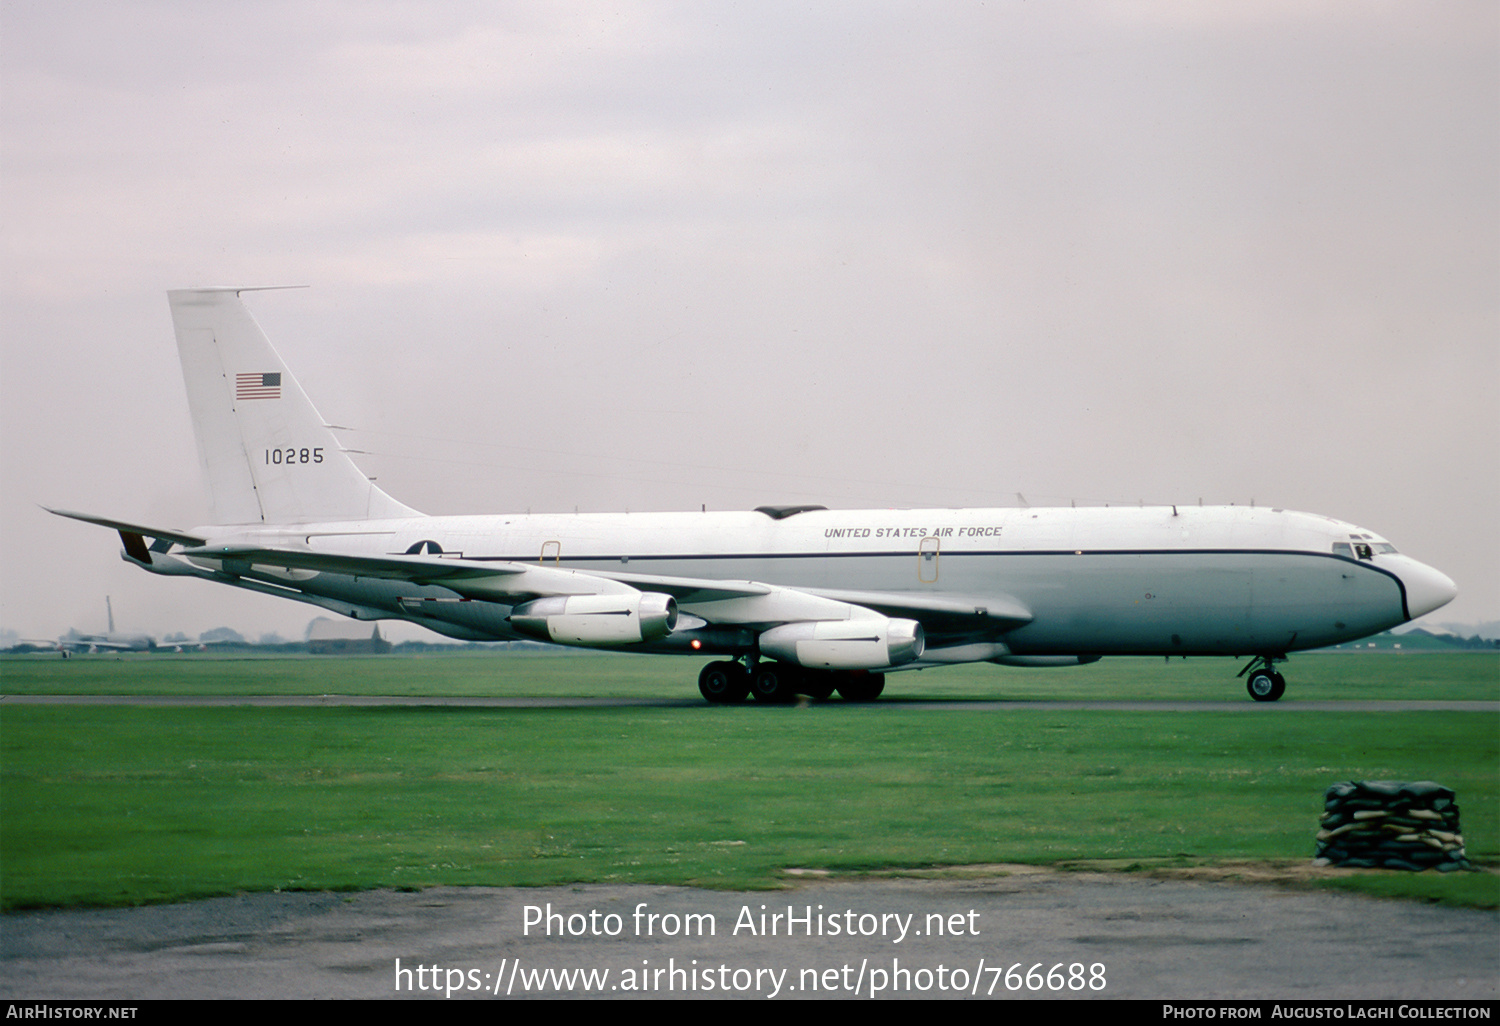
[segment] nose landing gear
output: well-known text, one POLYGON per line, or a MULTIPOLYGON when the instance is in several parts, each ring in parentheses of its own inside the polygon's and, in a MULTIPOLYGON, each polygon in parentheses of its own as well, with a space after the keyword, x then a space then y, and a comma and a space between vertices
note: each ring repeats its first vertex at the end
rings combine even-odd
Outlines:
POLYGON ((1248 676, 1246 682, 1247 691, 1251 698, 1259 702, 1272 702, 1281 698, 1285 691, 1286 685, 1285 677, 1274 670, 1274 662, 1287 660, 1285 655, 1257 656, 1240 672, 1239 676, 1248 676))

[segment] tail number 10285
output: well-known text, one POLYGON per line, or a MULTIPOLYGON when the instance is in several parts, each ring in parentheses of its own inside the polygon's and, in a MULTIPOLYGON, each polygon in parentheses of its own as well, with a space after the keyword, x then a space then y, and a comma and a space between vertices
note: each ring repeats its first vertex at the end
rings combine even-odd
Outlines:
POLYGON ((265 464, 270 465, 309 464, 319 464, 323 462, 323 446, 314 448, 275 448, 265 450, 265 464))

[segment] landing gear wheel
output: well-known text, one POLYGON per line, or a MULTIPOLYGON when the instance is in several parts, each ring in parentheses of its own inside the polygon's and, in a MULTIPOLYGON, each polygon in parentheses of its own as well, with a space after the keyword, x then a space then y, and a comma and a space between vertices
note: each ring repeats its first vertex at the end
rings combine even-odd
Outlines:
POLYGON ((792 701, 800 685, 798 668, 789 664, 776 662, 761 664, 750 679, 750 692, 757 701, 768 704, 784 704, 792 701))
POLYGON ((749 691, 749 676, 746 670, 737 663, 728 661, 718 661, 706 665, 700 673, 699 680, 699 691, 707 701, 714 704, 734 704, 744 701, 749 691))
POLYGON ((1247 681, 1247 690, 1251 698, 1259 702, 1270 702, 1278 700, 1284 693, 1286 685, 1284 677, 1275 671, 1265 670, 1258 670, 1251 674, 1247 681))
POLYGON ((860 671, 843 674, 837 685, 837 690, 846 702, 866 702, 875 700, 883 693, 885 675, 860 671))
POLYGON ((837 681, 836 675, 833 671, 819 670, 806 670, 798 690, 802 693, 813 699, 821 701, 830 698, 834 691, 837 681))

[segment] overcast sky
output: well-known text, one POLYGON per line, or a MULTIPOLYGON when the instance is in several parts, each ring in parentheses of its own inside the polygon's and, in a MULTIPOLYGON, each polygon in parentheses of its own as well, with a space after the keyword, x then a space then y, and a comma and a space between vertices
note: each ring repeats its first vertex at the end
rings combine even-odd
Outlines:
POLYGON ((1315 511, 1364 525, 1456 579, 1462 594, 1434 620, 1500 619, 1500 7, 1491 2, 1244 2, 736 3, 18 2, 0 1, 0 230, 4 244, 0 281, 0 627, 34 637, 102 627, 108 593, 120 628, 195 634, 220 624, 299 637, 315 608, 143 573, 120 562, 115 534, 47 515, 38 503, 170 527, 208 520, 164 290, 199 284, 308 284, 311 290, 250 295, 251 308, 308 392, 385 490, 422 511, 741 509, 775 501, 863 507, 1162 502, 1251 503, 1315 511))

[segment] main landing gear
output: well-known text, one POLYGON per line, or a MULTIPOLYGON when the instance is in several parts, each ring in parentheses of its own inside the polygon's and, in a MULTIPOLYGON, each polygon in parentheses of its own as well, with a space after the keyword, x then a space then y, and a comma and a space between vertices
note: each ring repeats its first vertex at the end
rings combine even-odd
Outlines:
POLYGON ((884 674, 861 671, 836 671, 809 669, 778 661, 752 663, 749 667, 728 660, 709 663, 699 674, 699 691, 707 701, 714 704, 736 704, 753 695, 757 702, 768 704, 789 704, 800 694, 820 701, 829 698, 836 691, 848 702, 874 701, 883 692, 884 674))
POLYGON ((750 688, 749 673, 745 667, 736 662, 728 661, 716 661, 705 666, 699 676, 699 689, 704 699, 713 704, 735 704, 743 701, 748 694, 750 688))
POLYGON ((1282 656, 1257 656, 1241 671, 1240 676, 1248 676, 1246 682, 1247 690, 1251 698, 1259 702, 1272 702, 1281 698, 1285 691, 1286 685, 1285 678, 1273 668, 1276 661, 1285 661, 1286 657, 1282 656))

